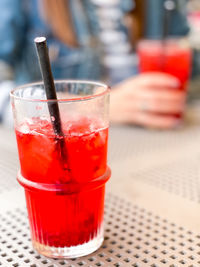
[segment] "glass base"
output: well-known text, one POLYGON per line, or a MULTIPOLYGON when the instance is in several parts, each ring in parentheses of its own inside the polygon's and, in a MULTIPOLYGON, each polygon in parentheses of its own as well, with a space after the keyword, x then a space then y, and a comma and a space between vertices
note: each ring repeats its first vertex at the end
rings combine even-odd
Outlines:
POLYGON ((68 247, 53 247, 45 245, 42 244, 36 241, 33 241, 33 246, 39 254, 41 254, 47 257, 54 258, 75 258, 88 255, 97 250, 102 244, 104 239, 103 236, 103 231, 100 231, 100 232, 95 238, 88 242, 81 245, 74 246, 68 247))

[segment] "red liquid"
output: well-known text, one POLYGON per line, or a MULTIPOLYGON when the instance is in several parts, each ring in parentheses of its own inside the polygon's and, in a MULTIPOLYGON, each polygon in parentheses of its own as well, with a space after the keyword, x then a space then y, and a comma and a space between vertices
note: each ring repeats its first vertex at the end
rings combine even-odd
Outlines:
POLYGON ((33 241, 49 246, 60 247, 67 247, 74 246, 85 243, 93 239, 98 233, 102 224, 103 218, 104 197, 105 183, 109 176, 107 169, 107 150, 108 128, 102 127, 100 122, 87 118, 79 118, 79 120, 68 121, 63 126, 64 136, 58 139, 54 134, 50 123, 45 120, 34 119, 32 123, 23 124, 16 132, 21 170, 21 175, 26 179, 35 183, 30 184, 19 179, 20 183, 25 187, 27 204, 33 241), (59 147, 62 142, 62 149, 59 147), (65 152, 63 157, 62 151, 65 152))
POLYGON ((141 42, 138 48, 139 60, 139 68, 140 72, 162 72, 170 74, 178 78, 181 84, 179 90, 187 90, 187 83, 189 79, 191 67, 191 52, 189 48, 183 46, 179 43, 174 40, 168 41, 164 44, 160 41, 155 41, 145 41, 141 42))

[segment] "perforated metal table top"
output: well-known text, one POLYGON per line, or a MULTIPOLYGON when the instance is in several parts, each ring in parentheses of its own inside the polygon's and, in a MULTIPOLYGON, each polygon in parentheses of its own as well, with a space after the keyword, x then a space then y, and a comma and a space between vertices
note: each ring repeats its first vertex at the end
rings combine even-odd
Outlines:
POLYGON ((164 266, 175 267, 183 266, 192 267, 200 267, 200 188, 199 184, 200 178, 200 122, 199 117, 193 114, 200 114, 198 106, 191 110, 192 118, 190 114, 186 125, 175 130, 165 132, 132 127, 111 127, 110 136, 109 160, 112 170, 112 177, 107 186, 107 192, 105 214, 105 240, 103 245, 97 252, 85 257, 69 260, 54 260, 38 255, 33 249, 31 244, 23 191, 17 183, 15 178, 18 166, 17 153, 14 132, 0 128, 0 263, 1 267, 31 267, 92 266, 107 266, 160 267, 164 266))

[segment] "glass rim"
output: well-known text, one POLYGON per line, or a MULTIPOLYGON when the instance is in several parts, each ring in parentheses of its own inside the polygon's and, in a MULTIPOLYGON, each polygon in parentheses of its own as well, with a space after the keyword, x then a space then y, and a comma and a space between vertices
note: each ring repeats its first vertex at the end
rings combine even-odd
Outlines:
POLYGON ((188 36, 173 35, 169 35, 164 39, 161 37, 150 38, 148 37, 141 38, 138 42, 138 43, 144 41, 161 41, 168 40, 166 41, 171 40, 188 40, 188 36))
POLYGON ((63 80, 54 80, 54 83, 57 84, 61 83, 72 84, 88 84, 101 87, 105 89, 102 92, 91 95, 82 96, 76 95, 78 96, 74 98, 70 98, 46 99, 33 99, 25 97, 16 96, 15 93, 17 91, 21 89, 24 89, 28 87, 40 85, 44 85, 44 82, 42 81, 35 82, 31 83, 27 83, 22 85, 20 85, 11 90, 10 95, 11 98, 23 101, 30 102, 48 103, 55 102, 61 103, 70 102, 75 102, 91 100, 105 95, 109 93, 110 91, 110 86, 109 86, 104 83, 97 81, 81 80, 61 79, 63 80))
POLYGON ((161 47, 165 47, 166 45, 166 48, 172 44, 174 44, 180 49, 186 51, 186 50, 191 52, 191 46, 190 44, 187 36, 181 36, 183 37, 177 36, 168 36, 167 38, 163 39, 162 38, 152 39, 144 38, 138 41, 136 45, 136 50, 138 51, 142 50, 142 49, 150 46, 155 44, 159 46, 159 48, 161 47))
POLYGON ((151 42, 153 43, 157 42, 161 44, 165 42, 169 43, 171 42, 175 42, 180 43, 184 41, 186 44, 186 41, 189 45, 189 41, 187 36, 169 36, 164 39, 160 38, 154 38, 156 39, 152 38, 153 39, 149 38, 144 38, 140 39, 137 43, 137 47, 145 43, 151 42))

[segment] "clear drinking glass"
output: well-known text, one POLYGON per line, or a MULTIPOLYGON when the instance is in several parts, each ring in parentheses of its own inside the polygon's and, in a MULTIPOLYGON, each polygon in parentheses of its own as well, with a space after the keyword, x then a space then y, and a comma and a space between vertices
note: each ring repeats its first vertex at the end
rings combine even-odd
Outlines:
POLYGON ((24 187, 33 245, 38 252, 46 256, 56 258, 73 258, 89 254, 99 248, 103 241, 103 224, 104 202, 105 184, 110 177, 111 172, 107 164, 107 148, 109 120, 108 116, 109 102, 109 88, 101 83, 85 81, 55 81, 58 100, 47 100, 42 82, 24 85, 14 89, 11 93, 11 97, 20 164, 20 170, 17 177, 20 184, 24 187), (54 104, 58 103, 60 114, 62 130, 62 135, 56 134, 51 123, 57 118, 50 117, 48 106, 54 104))
MULTIPOLYGON (((161 72, 169 74, 175 77, 179 80, 180 84, 177 90, 184 92, 185 96, 187 93, 187 89, 190 76, 191 72, 192 52, 188 41, 186 38, 176 37, 168 38, 164 40, 141 40, 138 44, 137 49, 139 60, 139 69, 140 73, 151 72, 161 72)), ((173 115, 180 118, 184 115, 179 113, 173 115)))

